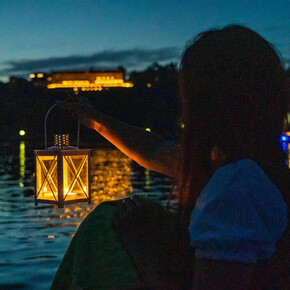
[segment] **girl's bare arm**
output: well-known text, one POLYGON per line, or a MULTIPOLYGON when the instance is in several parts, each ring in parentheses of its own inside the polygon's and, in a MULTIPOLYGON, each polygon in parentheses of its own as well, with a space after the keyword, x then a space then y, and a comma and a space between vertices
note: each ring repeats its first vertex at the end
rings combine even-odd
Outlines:
POLYGON ((167 141, 161 137, 151 132, 145 130, 122 122, 106 115, 100 112, 93 107, 87 99, 83 98, 77 103, 73 103, 57 101, 58 106, 75 114, 83 124, 90 128, 94 129, 126 155, 131 158, 143 167, 156 171, 169 176, 174 177, 176 168, 177 154, 176 145, 169 145, 167 141))

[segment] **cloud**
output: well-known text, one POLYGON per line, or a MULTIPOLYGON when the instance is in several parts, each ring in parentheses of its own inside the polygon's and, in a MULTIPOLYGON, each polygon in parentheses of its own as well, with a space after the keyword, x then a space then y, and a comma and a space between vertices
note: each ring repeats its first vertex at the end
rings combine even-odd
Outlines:
POLYGON ((133 49, 117 51, 112 51, 108 50, 90 55, 75 55, 63 57, 55 57, 32 60, 22 60, 8 61, 3 64, 7 67, 0 72, 2 74, 22 74, 39 71, 48 72, 52 70, 84 69, 88 69, 92 67, 95 69, 114 69, 120 66, 122 66, 129 70, 141 68, 154 62, 159 62, 163 63, 165 62, 178 61, 180 56, 180 49, 173 47, 164 47, 166 48, 154 49, 133 49))

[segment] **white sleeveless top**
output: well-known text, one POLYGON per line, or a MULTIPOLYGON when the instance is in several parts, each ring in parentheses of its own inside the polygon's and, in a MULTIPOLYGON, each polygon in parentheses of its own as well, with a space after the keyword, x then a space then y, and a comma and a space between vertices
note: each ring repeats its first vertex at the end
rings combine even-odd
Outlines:
POLYGON ((234 163, 230 163, 216 170, 212 177, 201 193, 192 212, 189 229, 191 244, 195 249, 195 253, 197 257, 218 260, 236 261, 253 263, 259 260, 269 259, 275 251, 275 245, 277 241, 283 234, 287 226, 288 219, 286 205, 281 194, 278 189, 259 166, 254 161, 247 159, 243 159, 234 163))

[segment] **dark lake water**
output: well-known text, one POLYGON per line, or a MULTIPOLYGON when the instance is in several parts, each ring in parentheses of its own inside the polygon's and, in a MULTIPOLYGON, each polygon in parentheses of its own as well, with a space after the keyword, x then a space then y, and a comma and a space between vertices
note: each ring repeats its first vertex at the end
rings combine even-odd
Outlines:
POLYGON ((158 198, 162 204, 166 202, 166 196, 170 191, 172 183, 171 179, 142 168, 136 164, 116 149, 93 149, 91 161, 92 165, 91 172, 92 204, 83 203, 67 205, 63 209, 52 205, 41 204, 34 206, 34 186, 33 182, 34 162, 34 156, 33 149, 23 141, 16 141, 13 145, 1 144, 0 161, 0 289, 49 289, 50 284, 67 248, 79 225, 86 216, 92 210, 102 201, 122 198, 128 195, 138 195, 158 198))

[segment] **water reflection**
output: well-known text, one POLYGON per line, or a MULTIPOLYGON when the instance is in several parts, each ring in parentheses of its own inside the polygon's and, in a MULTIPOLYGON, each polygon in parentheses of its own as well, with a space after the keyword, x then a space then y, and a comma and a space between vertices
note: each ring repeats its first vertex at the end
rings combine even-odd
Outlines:
POLYGON ((118 199, 132 194, 154 196, 164 200, 171 187, 171 179, 165 177, 141 168, 116 149, 101 149, 93 150, 91 160, 91 174, 92 204, 83 203, 67 205, 60 210, 57 206, 43 204, 34 206, 34 184, 33 179, 34 163, 33 148, 29 148, 29 144, 22 141, 14 147, 3 146, 0 155, 0 271, 1 275, 0 288, 17 289, 48 289, 55 273, 72 237, 75 233, 78 226, 86 215, 102 201, 118 199))
MULTIPOLYGON (((57 206, 43 204, 34 206, 34 178, 32 178, 34 169, 34 161, 33 148, 29 148, 29 143, 22 141, 15 145, 1 143, 0 162, 0 271, 1 275, 0 288, 17 289, 48 289, 54 275, 73 235, 84 217, 102 201, 120 198, 133 194, 134 182, 143 182, 142 188, 146 187, 143 179, 144 173, 138 166, 136 171, 135 166, 131 160, 117 150, 111 149, 97 149, 92 152, 92 166, 91 170, 92 178, 91 186, 92 190, 92 204, 83 203, 67 205, 61 210, 57 206)), ((141 194, 145 190, 137 188, 134 193, 141 194)))
POLYGON ((67 205, 62 210, 52 205, 34 205, 34 188, 32 174, 34 169, 33 152, 27 143, 21 141, 12 152, 12 148, 3 146, 0 155, 0 279, 0 289, 48 289, 55 273, 71 240, 78 226, 89 213, 100 202, 122 198, 128 195, 139 195, 158 198, 162 203, 166 204, 166 195, 170 192, 172 183, 171 179, 138 166, 127 157, 117 150, 113 149, 99 149, 93 150, 91 160, 91 175, 92 204, 83 203, 67 205))
POLYGON ((24 187, 23 178, 24 180, 25 174, 25 141, 21 141, 19 147, 19 185, 20 187, 24 187))
POLYGON ((130 179, 132 172, 131 164, 131 160, 126 156, 119 151, 114 149, 100 149, 93 151, 91 159, 91 178, 92 202, 96 204, 105 201, 109 200, 113 200, 123 198, 131 194, 133 189, 132 184, 130 179))
POLYGON ((150 171, 146 169, 144 172, 145 180, 145 188, 143 188, 147 191, 151 190, 150 189, 151 182, 150 177, 150 171))
MULTIPOLYGON (((91 162, 91 182, 92 204, 82 203, 77 204, 65 205, 65 208, 61 212, 56 206, 52 206, 52 209, 54 216, 59 215, 59 219, 66 220, 73 218, 80 218, 81 220, 86 217, 91 210, 97 205, 105 201, 120 199, 131 195, 133 190, 131 179, 132 170, 131 165, 131 160, 119 151, 115 149, 98 149, 92 151, 91 162)), ((75 224, 78 228, 79 223, 75 224)))

